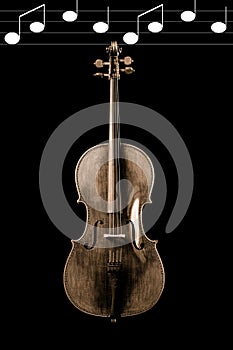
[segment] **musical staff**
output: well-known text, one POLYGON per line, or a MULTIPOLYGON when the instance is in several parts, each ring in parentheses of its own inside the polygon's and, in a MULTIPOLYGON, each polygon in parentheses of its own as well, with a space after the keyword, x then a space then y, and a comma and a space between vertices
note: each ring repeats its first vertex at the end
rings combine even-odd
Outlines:
POLYGON ((18 33, 14 32, 8 32, 5 36, 5 41, 7 44, 14 45, 18 43, 19 43, 21 36, 21 22, 22 18, 26 16, 31 13, 32 13, 41 9, 43 10, 43 22, 31 22, 30 27, 30 31, 34 33, 41 33, 45 28, 45 4, 39 6, 20 15, 18 19, 18 33))
POLYGON ((97 10, 78 8, 79 20, 70 24, 63 20, 63 16, 66 11, 61 9, 55 10, 45 9, 44 5, 39 6, 31 10, 0 10, 0 45, 84 45, 107 45, 113 38, 118 41, 120 45, 133 45, 127 41, 126 33, 134 33, 136 41, 135 45, 233 45, 233 9, 224 7, 221 9, 204 9, 196 8, 196 19, 187 24, 180 18, 185 9, 168 9, 163 4, 163 12, 161 4, 159 8, 154 8, 150 10, 131 10, 113 9, 109 10, 109 7, 97 10), (19 33, 11 31, 17 22, 19 29, 19 33), (38 16, 43 16, 43 20, 38 21, 38 16), (132 27, 136 27, 136 32, 132 32, 132 27), (46 29, 45 26, 45 11, 46 13, 46 29), (140 20, 137 28, 137 18, 140 20), (30 33, 39 33, 35 36, 30 33), (97 33, 102 33, 101 36, 97 33))

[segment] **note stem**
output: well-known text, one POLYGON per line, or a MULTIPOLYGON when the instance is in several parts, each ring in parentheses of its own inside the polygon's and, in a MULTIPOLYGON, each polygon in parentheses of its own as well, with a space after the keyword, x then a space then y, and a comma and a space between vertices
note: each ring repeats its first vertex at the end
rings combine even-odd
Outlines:
POLYGON ((194 12, 196 15, 197 7, 196 0, 194 0, 194 12))
POLYGON ((227 5, 225 8, 225 23, 227 26, 227 5))
POLYGON ((43 23, 45 28, 46 20, 46 16, 45 11, 46 13, 45 9, 45 5, 44 3, 43 17, 43 23))
POLYGON ((107 23, 109 26, 109 6, 107 6, 107 23))
POLYGON ((140 33, 139 24, 139 19, 140 15, 138 16, 137 17, 137 35, 139 38, 139 31, 140 33))
POLYGON ((162 28, 163 26, 164 18, 163 5, 164 4, 161 5, 162 11, 162 28))

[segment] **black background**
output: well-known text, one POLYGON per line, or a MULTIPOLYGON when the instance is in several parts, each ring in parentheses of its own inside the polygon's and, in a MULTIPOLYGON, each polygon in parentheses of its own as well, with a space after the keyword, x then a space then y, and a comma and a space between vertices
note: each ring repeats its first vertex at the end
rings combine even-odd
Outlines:
MULTIPOLYGON (((231 200, 230 187, 230 162, 232 103, 232 46, 123 46, 123 53, 134 58, 136 71, 134 76, 122 77, 120 84, 120 101, 137 103, 156 110, 172 123, 184 140, 192 158, 195 180, 192 202, 184 219, 174 232, 165 235, 164 227, 169 217, 171 203, 167 203, 162 219, 150 234, 151 238, 159 238, 158 249, 165 268, 166 282, 163 294, 155 307, 142 315, 123 319, 116 325, 111 325, 108 319, 83 314, 70 303, 64 292, 62 278, 64 265, 71 248, 71 241, 56 229, 48 217, 41 202, 38 183, 38 174, 41 155, 48 138, 59 124, 74 113, 92 105, 108 101, 108 82, 92 78, 94 59, 104 57, 105 46, 45 46, 21 46, 15 47, 1 46, 1 80, 2 162, 3 166, 2 199, 4 210, 2 220, 3 253, 2 276, 4 296, 2 302, 7 311, 4 315, 6 329, 13 332, 7 341, 25 345, 54 345, 66 341, 67 346, 80 347, 81 338, 86 346, 124 346, 126 339, 132 346, 149 345, 162 349, 170 344, 187 348, 193 345, 208 345, 226 341, 228 333, 225 318, 229 311, 229 283, 232 275, 229 245, 231 226, 228 200, 231 200)), ((170 174, 175 174, 171 160, 160 144, 145 138, 143 132, 137 136, 162 162, 168 180, 170 201, 174 202, 174 190, 172 185, 178 186, 170 174)), ((65 181, 73 181, 72 159, 65 168, 65 181), (69 180, 69 168, 72 173, 69 180)), ((83 146, 86 150, 99 139, 93 135, 83 146)), ((65 189, 76 192, 74 184, 64 184, 65 189)), ((152 3, 148 1, 148 6, 142 6, 149 9, 152 3)), ((39 4, 32 2, 30 8, 39 4)), ((56 7, 51 1, 51 9, 56 7)))

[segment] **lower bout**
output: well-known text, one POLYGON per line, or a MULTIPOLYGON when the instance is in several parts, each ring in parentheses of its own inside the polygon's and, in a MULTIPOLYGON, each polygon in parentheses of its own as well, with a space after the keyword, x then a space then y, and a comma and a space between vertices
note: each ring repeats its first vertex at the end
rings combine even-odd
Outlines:
POLYGON ((139 251, 135 253, 131 244, 123 249, 128 250, 128 254, 123 254, 122 260, 119 264, 109 263, 109 254, 108 250, 100 249, 93 249, 93 251, 87 251, 83 246, 76 243, 67 261, 64 272, 64 285, 66 293, 71 302, 81 311, 92 315, 101 316, 111 316, 113 311, 122 317, 139 314, 148 310, 154 306, 159 299, 164 287, 164 272, 161 260, 155 247, 147 253, 139 251))

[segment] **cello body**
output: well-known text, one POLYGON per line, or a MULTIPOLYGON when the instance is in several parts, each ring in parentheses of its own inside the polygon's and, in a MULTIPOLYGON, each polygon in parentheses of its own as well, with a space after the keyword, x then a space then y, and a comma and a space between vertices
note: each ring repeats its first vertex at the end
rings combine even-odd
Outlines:
MULTIPOLYGON (((80 239, 72 241, 72 248, 65 265, 64 274, 64 285, 67 296, 74 306, 81 311, 95 316, 110 317, 113 323, 120 317, 136 315, 151 309, 158 301, 164 288, 165 276, 162 262, 156 247, 157 241, 150 240, 144 232, 142 215, 143 207, 151 201, 150 197, 154 182, 154 171, 152 163, 144 151, 132 145, 124 143, 115 143, 116 137, 114 133, 115 124, 110 123, 110 143, 101 144, 91 148, 85 152, 78 162, 75 171, 75 181, 78 194, 78 201, 86 206, 86 227, 80 239)), ((111 105, 109 114, 114 115, 111 105)))

